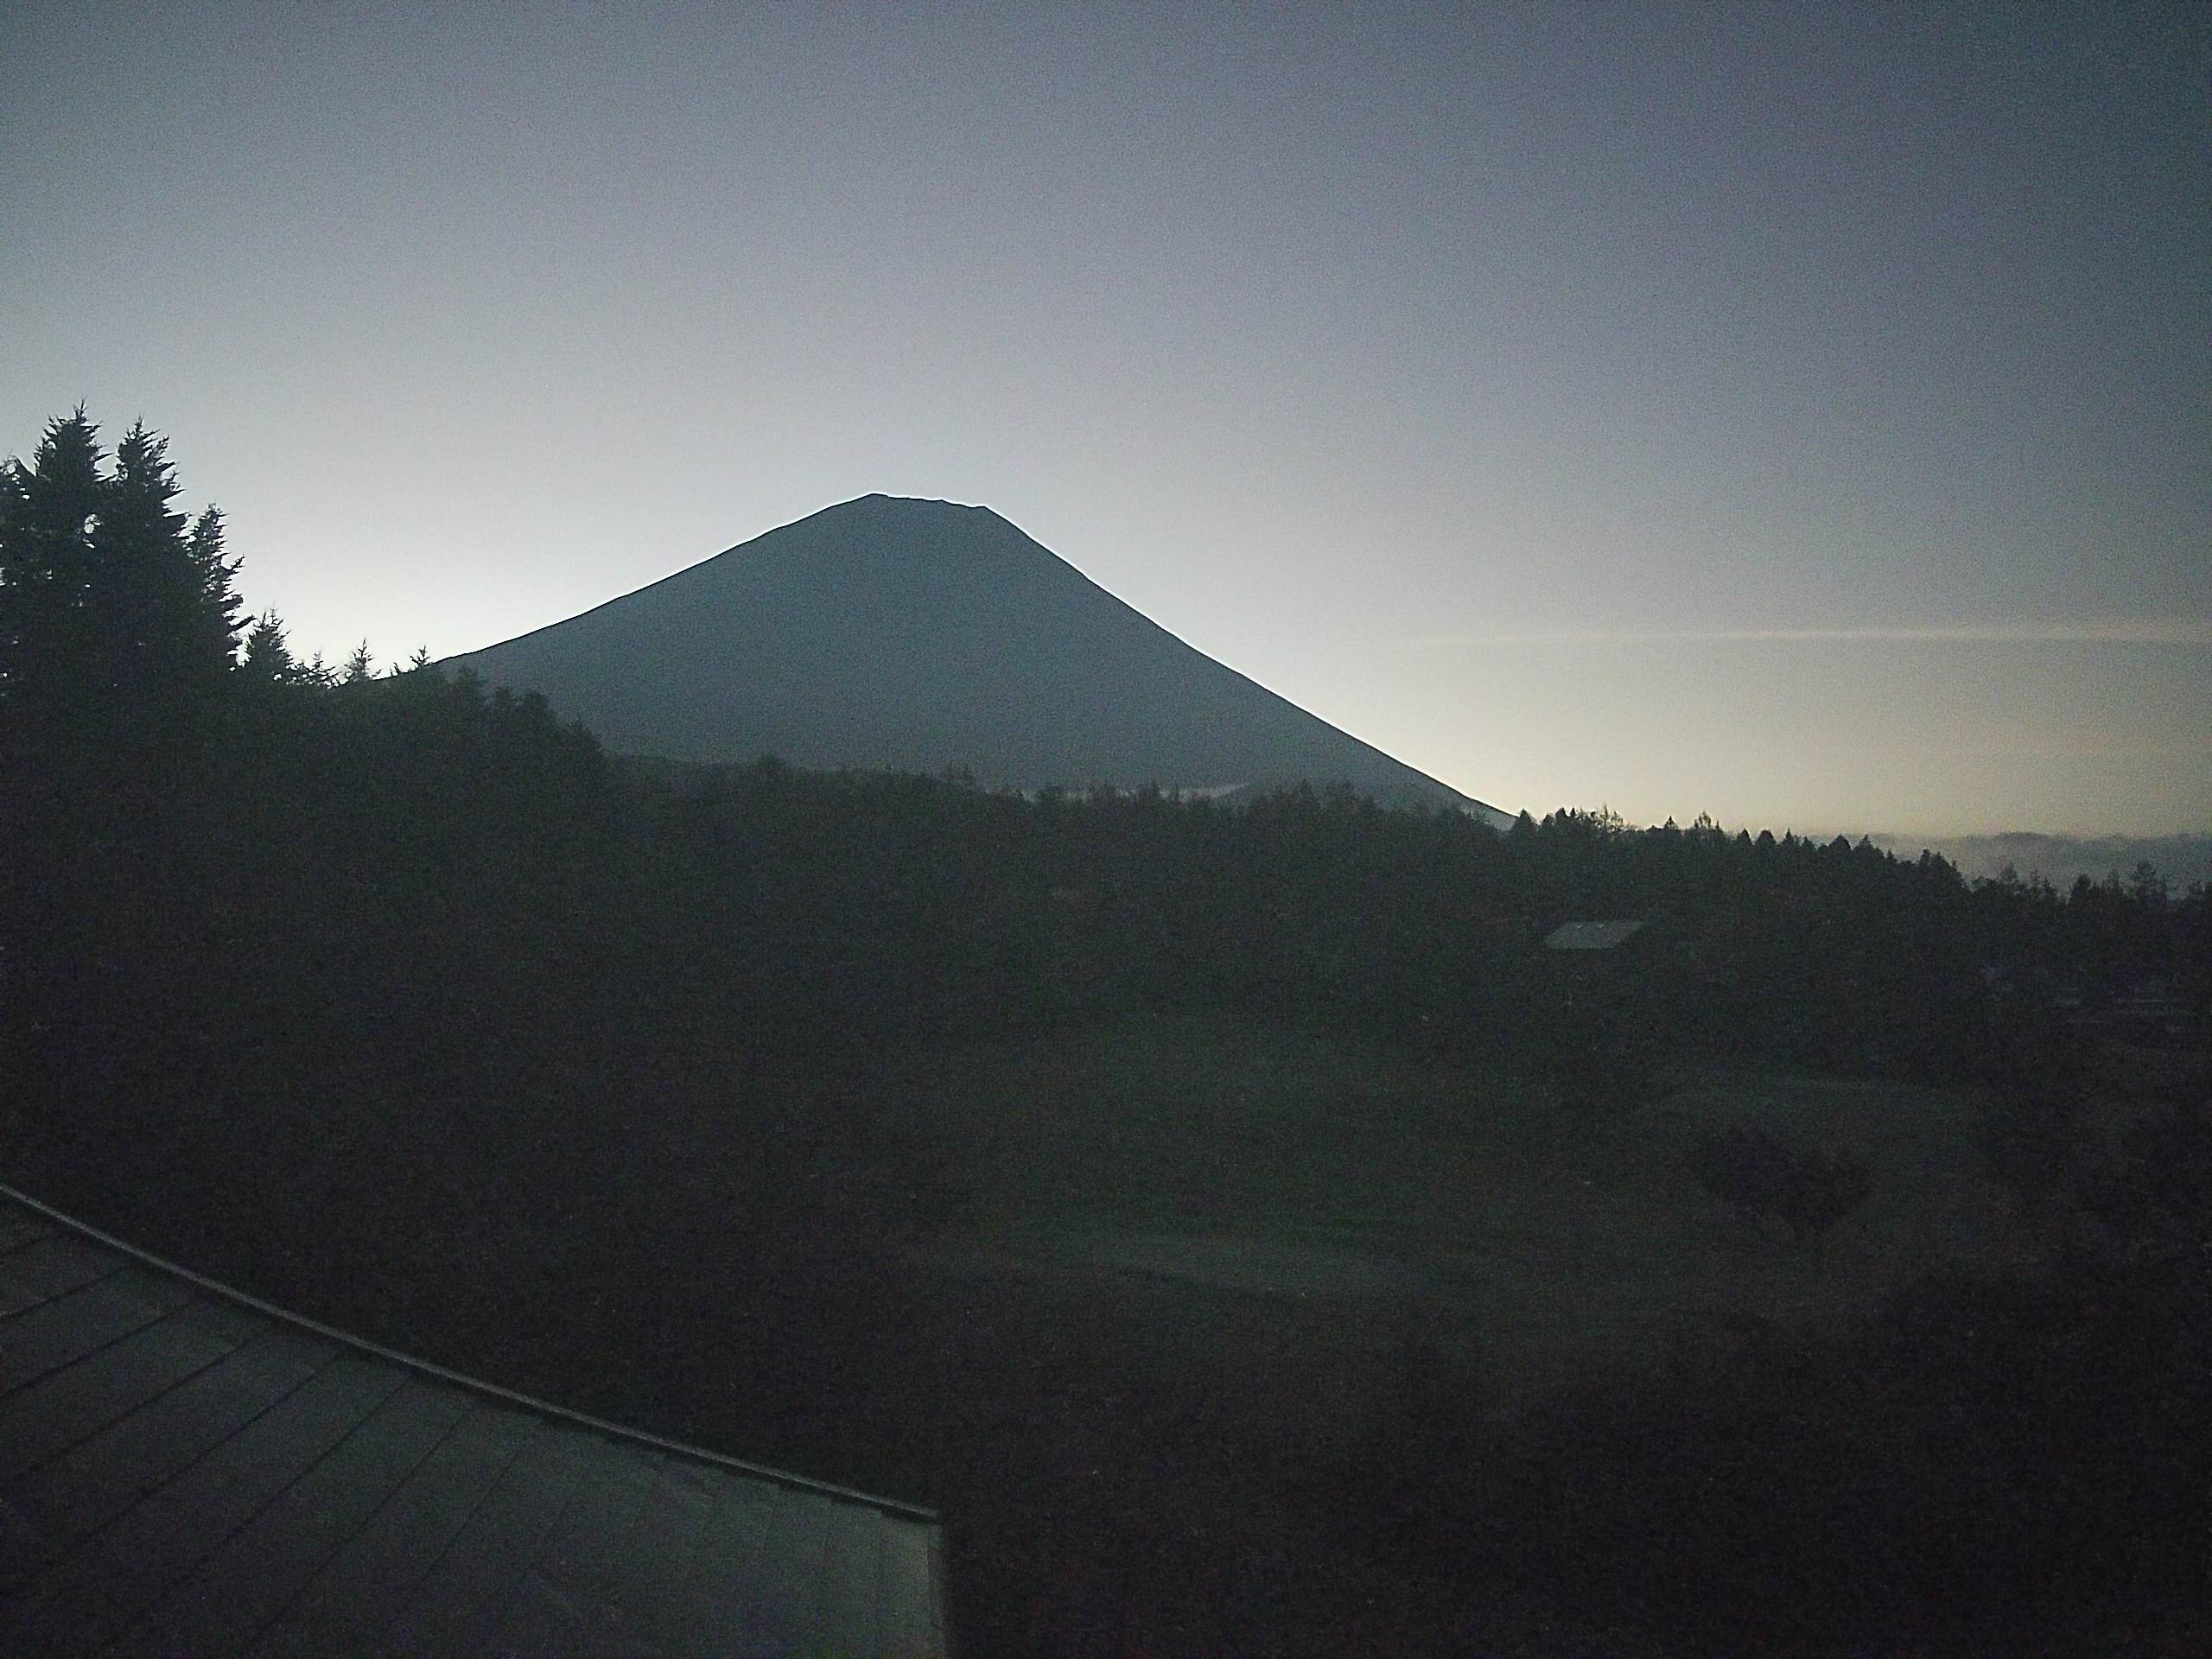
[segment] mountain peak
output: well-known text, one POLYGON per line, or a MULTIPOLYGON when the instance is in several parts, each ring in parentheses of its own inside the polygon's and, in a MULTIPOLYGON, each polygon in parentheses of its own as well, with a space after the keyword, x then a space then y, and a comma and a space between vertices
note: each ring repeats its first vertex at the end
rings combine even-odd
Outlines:
POLYGON ((926 516, 935 514, 979 514, 996 519, 1001 516, 987 507, 934 498, 897 496, 878 492, 868 493, 823 509, 812 517, 854 512, 893 515, 926 516))
POLYGON ((874 493, 835 505, 582 615, 459 658, 491 683, 542 692, 562 716, 582 721, 613 751, 687 760, 740 762, 772 753, 795 764, 823 768, 935 772, 962 766, 987 785, 1160 787, 1186 791, 1343 781, 1381 800, 1484 808, 1198 652, 1103 590, 988 507, 874 493))

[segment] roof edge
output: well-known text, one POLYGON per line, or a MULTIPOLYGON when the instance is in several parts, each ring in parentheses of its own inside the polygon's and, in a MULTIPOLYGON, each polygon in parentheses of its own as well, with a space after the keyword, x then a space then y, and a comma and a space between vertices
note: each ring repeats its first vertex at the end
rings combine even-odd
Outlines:
POLYGON ((778 1469, 599 1418, 446 1368, 297 1314, 147 1251, 70 1216, 4 1183, 0 1183, 0 1198, 16 1203, 55 1224, 152 1268, 281 1323, 442 1382, 600 1433, 705 1462, 788 1488, 874 1508, 894 1516, 933 1524, 941 1523, 939 1513, 923 1506, 778 1469))

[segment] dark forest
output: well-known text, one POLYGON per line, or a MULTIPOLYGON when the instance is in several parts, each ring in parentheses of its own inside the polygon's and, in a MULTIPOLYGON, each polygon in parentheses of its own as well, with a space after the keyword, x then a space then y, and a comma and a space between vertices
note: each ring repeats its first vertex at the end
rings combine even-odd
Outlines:
MULTIPOLYGON (((942 1506, 953 1545, 952 1612, 970 1651, 1071 1650, 1141 1627, 1158 1649, 1451 1648, 1468 1610, 1511 1604, 1533 1652, 2182 1651, 2205 1630, 2204 1541, 2212 1525, 2212 900, 2145 868, 2058 890, 2030 874, 1968 882, 1943 859, 1698 823, 1637 829, 1604 811, 1561 810, 1500 833, 1452 810, 1382 810, 1347 789, 1304 788, 1232 807, 1139 791, 1020 796, 961 778, 680 766, 612 755, 543 702, 433 668, 296 661, 276 616, 249 619, 217 512, 187 518, 162 440, 134 428, 108 457, 80 411, 0 477, 0 1141, 7 1179, 161 1251, 371 1338, 601 1414, 942 1506), (1191 1497, 1174 1541, 1146 1535, 1144 1490, 1046 1504, 1069 1446, 1037 1452, 959 1409, 984 1359, 959 1344, 977 1308, 912 1265, 969 1225, 978 1200, 957 1138, 887 1081, 886 1056, 1052 1052, 1098 1033, 1281 1031, 1446 1073, 1512 1080, 1565 1134, 1636 1132, 1717 1069, 1897 1084, 1968 1103, 1980 1169, 2055 1241, 2036 1262, 1906 1273, 1846 1317, 1785 1329, 1752 1319, 1717 1342, 1584 1373, 1510 1416, 1486 1411, 1484 1346, 1395 1338, 1370 1431, 1353 1443, 1206 1418, 1278 1519, 1262 1544, 1191 1497), (705 1114, 734 1202, 708 1209, 672 1199, 690 1141, 664 1126, 705 1114), (1206 1633, 1126 1611, 1167 1576, 1232 1586, 1206 1633), (1616 918, 1644 925, 1611 952, 1547 951, 1561 923, 1616 918)), ((1749 1249, 1814 1258, 1859 1225, 1885 1170, 1862 1150, 1747 1122, 1696 1136, 1676 1164, 1749 1249)), ((1049 1424, 1062 1385, 1031 1308, 992 1328, 1035 1338, 992 1384, 1049 1424)), ((1197 1408, 1134 1391, 1113 1407, 1114 1433, 1173 1465, 1197 1408)), ((1450 1140, 1459 1098, 1439 1093, 1421 1133, 1450 1140)))

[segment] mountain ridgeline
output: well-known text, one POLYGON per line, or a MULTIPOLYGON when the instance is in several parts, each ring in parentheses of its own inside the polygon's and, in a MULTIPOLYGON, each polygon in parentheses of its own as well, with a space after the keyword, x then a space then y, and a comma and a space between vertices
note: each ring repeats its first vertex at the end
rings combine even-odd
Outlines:
POLYGON ((949 503, 873 495, 830 507, 575 618, 442 664, 472 668, 491 683, 542 693, 563 717, 579 720, 614 752, 696 762, 745 761, 767 754, 822 769, 964 770, 987 786, 1258 791, 1300 783, 1345 784, 1385 804, 1450 804, 1503 825, 1511 820, 1335 728, 1196 650, 1111 595, 994 512, 949 503))
MULTIPOLYGON (((906 771, 613 765, 592 735, 471 676, 296 662, 273 613, 247 627, 216 512, 187 520, 161 439, 140 427, 105 454, 80 411, 0 472, 0 1177, 333 1325, 652 1431, 942 1506, 962 1651, 1982 1654, 2204 1652, 2212 1469, 2212 900, 2201 881, 1967 880, 1940 856, 1563 810, 1496 835, 1465 811, 1389 810, 1341 791, 1265 792, 1235 810, 1142 791, 1033 800, 906 771), (1547 949, 1564 920, 1638 919, 1609 950, 1547 949)), ((498 653, 543 658, 546 690, 632 749, 1070 776, 1256 780, 1265 765, 1382 788, 1417 777, 1168 639, 987 512, 876 499, 836 510, 498 653)), ((60 1459, 0 1486, 34 1496, 60 1459)))

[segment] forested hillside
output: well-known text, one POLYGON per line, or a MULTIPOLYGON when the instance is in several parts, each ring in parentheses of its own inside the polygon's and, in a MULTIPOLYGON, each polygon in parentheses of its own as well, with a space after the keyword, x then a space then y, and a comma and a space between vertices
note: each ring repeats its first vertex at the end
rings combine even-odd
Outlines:
MULTIPOLYGON (((1833 1497, 1854 1412, 1903 1414, 1863 1432, 1913 1465, 1858 1494, 1894 1529, 1974 1523, 1921 1510, 1946 1455, 1914 1440, 1969 1382, 1999 1442, 1983 1470, 2033 1470, 2033 1447, 2124 1404, 2142 1435, 2065 1465, 2073 1503, 2118 1528, 2134 1490, 2203 1466, 2196 1371, 2112 1359, 2207 1339, 2208 1144, 2196 1074, 2178 1063, 2126 1155, 2101 1159, 2076 1130, 2115 1009, 2152 994, 2173 1012, 2155 1042, 2202 1048, 2212 992, 2212 904, 2144 873, 2060 892, 1847 844, 1565 810, 1498 832, 1454 810, 1383 810, 1347 789, 1300 789, 1230 809, 1140 791, 1032 799, 952 778, 627 763, 546 709, 461 675, 295 662, 273 615, 248 626, 215 512, 187 519, 161 440, 134 428, 109 461, 80 412, 0 477, 0 1064, 7 1166, 37 1169, 97 1219, 277 1294, 537 1389, 601 1389, 603 1407, 747 1440, 734 1450, 850 1460, 819 1473, 898 1481, 929 1498, 938 1451, 796 1437, 775 1414, 819 1391, 830 1338, 868 1326, 884 1368, 899 1360, 898 1253, 960 1202, 945 1149, 856 1081, 887 1047, 1090 1032, 1162 1014, 1294 1026, 1480 1072, 1527 1076, 1574 1112, 1632 1116, 1711 1062, 1967 1086, 1987 1099, 1992 1163, 2024 1191, 2069 1190, 2105 1230, 2056 1281, 1989 1302, 1993 1347, 1966 1355, 1936 1324, 1948 1291, 1924 1290, 1873 1359, 1851 1349, 1738 1376, 1761 1476, 1738 1479, 1745 1511, 1699 1520, 1713 1571, 1811 1489, 1833 1497), (706 1233, 671 1236, 654 1213, 671 1180, 654 1112, 710 1078, 738 1077, 730 1128, 747 1198, 706 1233), (1612 952, 1546 951, 1560 923, 1616 918, 1645 925, 1612 952), (536 1300, 469 1284, 454 1262, 542 1260, 536 1300), (2033 1331, 2068 1357, 2001 1376, 1990 1357, 2033 1331), (1833 1415, 1791 1425, 1775 1402, 1810 1376, 1833 1415), (626 1285, 630 1306, 580 1307, 571 1286, 626 1285)), ((1599 1404, 1560 1405, 1556 1440, 1520 1447, 1511 1476, 1685 1502, 1666 1443, 1738 1455, 1684 1400, 1621 1407, 1649 1435, 1596 1435, 1599 1404)), ((1432 1492, 1427 1529, 1535 1582, 1527 1553, 1660 1586, 1639 1617, 1704 1618, 1696 1578, 1646 1532, 1560 1512, 1509 1542, 1432 1492)), ((2189 1513, 2101 1556, 2097 1571, 2173 1591, 2179 1539, 2202 1539, 2203 1489, 2189 1513)), ((2016 1503, 2001 1537, 1942 1559, 2044 1574, 2052 1539, 2016 1503)))
POLYGON ((768 750, 808 767, 969 772, 992 787, 1159 786, 1251 794, 1306 779, 1344 779, 1390 804, 1452 805, 1502 823, 1500 814, 1363 742, 1199 652, 1109 594, 1004 518, 983 507, 874 495, 828 507, 591 610, 440 664, 478 671, 490 684, 541 693, 620 752, 692 761, 745 762, 768 750))

